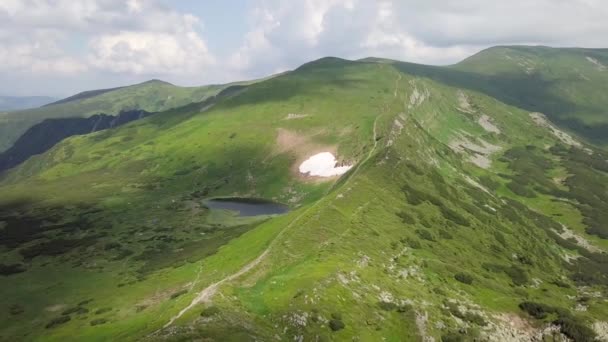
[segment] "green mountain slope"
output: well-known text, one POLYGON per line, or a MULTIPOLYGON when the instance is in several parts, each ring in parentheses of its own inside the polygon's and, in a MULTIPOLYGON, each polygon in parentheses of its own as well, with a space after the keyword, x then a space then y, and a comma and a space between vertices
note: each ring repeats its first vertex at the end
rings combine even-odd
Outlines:
POLYGON ((10 301, 0 304, 0 335, 6 339, 153 340, 383 340, 519 340, 571 338, 581 342, 606 337, 608 275, 606 214, 608 169, 607 153, 560 130, 540 114, 499 101, 487 94, 408 71, 409 64, 354 62, 328 58, 305 65, 291 73, 255 84, 218 101, 163 112, 116 129, 68 139, 6 174, 0 185, 0 219, 3 223, 0 293, 10 301), (281 216, 244 218, 204 207, 204 199, 217 196, 261 197, 289 204, 293 211, 281 216), (298 173, 300 162, 323 150, 333 152, 341 163, 355 165, 343 178, 322 179, 306 177, 298 173))
POLYGON ((40 108, 4 113, 0 113, 0 151, 4 151, 11 146, 14 141, 30 127, 48 118, 85 117, 101 113, 111 115, 115 115, 125 110, 141 109, 150 112, 156 112, 179 107, 194 102, 199 102, 216 94, 227 86, 215 85, 200 87, 180 87, 164 82, 154 80, 131 86, 94 91, 90 91, 75 95, 40 108))
POLYGON ((403 71, 422 77, 428 77, 442 83, 483 93, 498 99, 503 102, 530 111, 541 112, 562 128, 576 134, 589 141, 603 145, 608 144, 608 99, 605 95, 605 85, 608 81, 608 49, 560 49, 544 47, 531 47, 513 46, 511 47, 496 47, 485 50, 455 65, 448 67, 438 67, 407 63, 393 62, 403 71))

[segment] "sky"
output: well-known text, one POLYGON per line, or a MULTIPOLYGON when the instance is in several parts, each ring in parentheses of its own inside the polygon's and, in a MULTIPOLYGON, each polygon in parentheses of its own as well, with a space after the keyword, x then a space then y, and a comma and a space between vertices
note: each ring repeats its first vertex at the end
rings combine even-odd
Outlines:
POLYGON ((0 0, 0 95, 43 95, 63 97, 82 91, 133 84, 152 79, 160 79, 182 86, 202 85, 257 78, 292 69, 311 60, 327 56, 355 59, 371 56, 435 65, 453 64, 489 46, 518 44, 599 48, 608 48, 608 1, 600 0, 317 0, 0 0))

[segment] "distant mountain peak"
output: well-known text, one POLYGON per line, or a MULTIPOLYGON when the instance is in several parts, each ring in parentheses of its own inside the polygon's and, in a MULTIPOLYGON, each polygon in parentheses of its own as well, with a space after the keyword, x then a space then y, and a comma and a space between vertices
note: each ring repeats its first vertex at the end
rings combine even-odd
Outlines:
POLYGON ((152 80, 145 81, 137 85, 155 84, 159 84, 168 85, 174 86, 174 84, 158 79, 150 79, 152 80))

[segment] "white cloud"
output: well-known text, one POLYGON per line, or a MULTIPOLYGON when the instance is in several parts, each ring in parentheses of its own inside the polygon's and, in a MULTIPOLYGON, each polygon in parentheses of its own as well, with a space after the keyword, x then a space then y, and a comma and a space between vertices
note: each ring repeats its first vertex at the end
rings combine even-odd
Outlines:
POLYGON ((122 32, 115 34, 104 35, 96 38, 90 43, 92 52, 89 58, 91 64, 99 69, 115 72, 126 72, 138 74, 181 74, 193 72, 200 72, 215 61, 209 53, 205 43, 196 33, 191 31, 180 34, 174 34, 143 32, 122 32))
POLYGON ((0 69, 37 73, 41 72, 61 74, 95 70, 145 75, 203 73, 206 67, 212 64, 214 59, 200 33, 201 21, 191 14, 183 14, 163 6, 154 0, 1 0, 0 5, 0 32, 5 31, 6 35, 0 34, 0 69))
MULTIPOLYGON (((480 0, 253 0, 241 41, 230 41, 240 26, 228 20, 219 27, 207 27, 203 35, 204 12, 199 17, 170 8, 175 2, 163 0, 0 0, 0 74, 8 75, 0 80, 35 79, 35 85, 51 83, 52 76, 91 80, 119 85, 147 78, 158 77, 181 84, 197 84, 229 81, 260 76, 297 67, 301 64, 326 55, 353 59, 375 56, 429 64, 447 64, 456 62, 488 46, 510 44, 540 44, 556 46, 606 47, 608 2, 601 0, 511 0, 507 2, 480 0), (225 55, 216 55, 212 49, 218 47, 225 55)), ((239 8, 235 8, 235 21, 239 19, 239 8)), ((218 6, 231 6, 228 1, 218 6)), ((97 82, 89 88, 100 86, 97 82)))
POLYGON ((608 3, 601 0, 513 0, 506 2, 490 2, 483 0, 460 0, 456 1, 434 0, 305 0, 296 2, 277 0, 259 0, 252 16, 252 26, 240 48, 231 56, 232 67, 257 74, 269 72, 278 65, 294 67, 311 59, 329 55, 351 58, 371 56, 385 57, 429 64, 446 64, 456 62, 475 52, 492 45, 517 44, 541 44, 559 46, 605 47, 608 30, 605 20, 608 15, 608 3))
POLYGON ((72 74, 85 71, 87 66, 75 58, 68 55, 59 47, 58 42, 64 39, 63 35, 53 32, 37 31, 28 35, 15 37, 12 32, 0 29, 0 71, 7 72, 25 72, 43 74, 72 74))

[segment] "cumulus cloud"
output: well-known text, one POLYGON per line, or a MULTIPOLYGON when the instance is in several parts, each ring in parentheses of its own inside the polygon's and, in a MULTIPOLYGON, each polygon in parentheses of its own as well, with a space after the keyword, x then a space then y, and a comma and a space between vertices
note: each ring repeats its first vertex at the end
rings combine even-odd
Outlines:
POLYGON ((28 72, 42 74, 73 74, 86 70, 86 65, 82 63, 78 60, 66 54, 59 46, 57 42, 65 38, 55 33, 42 31, 20 37, 14 37, 11 32, 0 30, 0 71, 23 72, 28 72))
POLYGON ((608 4, 601 0, 514 0, 506 2, 490 2, 482 0, 461 0, 455 1, 433 0, 305 0, 294 3, 277 0, 259 0, 251 17, 252 27, 241 46, 232 56, 230 60, 234 67, 261 72, 270 72, 278 65, 288 65, 293 66, 311 59, 329 55, 351 58, 377 56, 430 64, 446 64, 456 62, 484 48, 494 45, 517 44, 536 44, 562 46, 604 47, 608 30, 605 20, 608 15, 608 4))
MULTIPOLYGON (((174 1, 163 0, 0 0, 0 73, 11 74, 3 79, 36 78, 69 75, 74 78, 104 80, 113 85, 119 85, 149 77, 158 77, 179 83, 197 84, 229 81, 266 75, 294 68, 305 62, 325 56, 335 56, 352 59, 374 56, 428 64, 451 64, 491 45, 532 44, 561 46, 606 47, 608 3, 603 0, 512 0, 505 2, 478 0, 447 1, 443 0, 253 0, 247 9, 234 8, 236 22, 240 12, 248 21, 243 27, 227 20, 218 27, 202 27, 207 13, 188 14, 173 9, 174 1), (237 29, 242 41, 224 40, 224 32, 237 29), (223 52, 220 56, 211 48, 219 46, 223 52)), ((227 37, 236 36, 233 30, 227 37)))
POLYGON ((210 54, 204 41, 194 32, 185 32, 179 35, 163 33, 139 32, 120 32, 116 34, 104 35, 93 39, 90 45, 92 52, 89 58, 91 65, 101 69, 116 72, 128 72, 138 74, 153 73, 158 74, 185 73, 201 71, 207 66, 213 64, 214 60, 210 54))
POLYGON ((193 15, 180 13, 151 0, 3 0, 0 4, 0 32, 5 31, 4 35, 0 34, 0 68, 16 70, 23 72, 76 73, 91 69, 103 71, 138 74, 181 74, 202 72, 206 66, 211 65, 215 61, 200 33, 201 21, 193 15), (82 45, 74 49, 73 44, 82 45))

